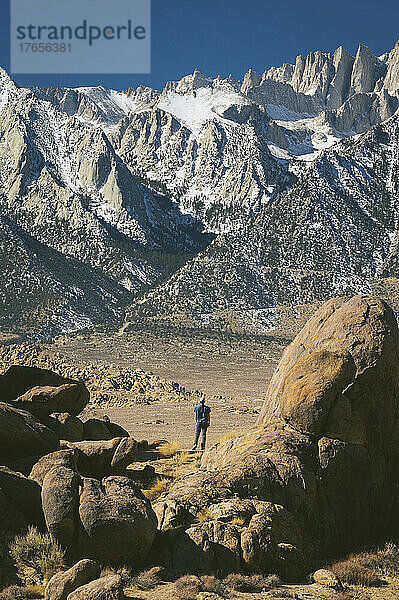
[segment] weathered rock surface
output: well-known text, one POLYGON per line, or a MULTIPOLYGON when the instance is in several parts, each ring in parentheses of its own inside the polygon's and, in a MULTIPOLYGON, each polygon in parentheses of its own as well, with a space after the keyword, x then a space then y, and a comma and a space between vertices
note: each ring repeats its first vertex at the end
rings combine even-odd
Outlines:
POLYGON ((129 437, 129 433, 121 426, 115 423, 111 422, 108 416, 106 415, 100 418, 90 418, 84 421, 84 433, 83 440, 106 440, 118 437, 129 437))
POLYGON ((42 529, 44 526, 44 518, 41 504, 40 487, 37 483, 28 479, 21 474, 2 466, 0 469, 0 533, 11 531, 14 532, 19 531, 29 525, 33 525, 42 529))
POLYGON ((91 418, 84 422, 84 440, 103 440, 112 439, 112 435, 109 430, 105 421, 95 418, 91 418))
POLYGON ((78 526, 77 514, 79 499, 79 487, 81 484, 81 477, 74 471, 65 467, 61 466, 54 468, 48 472, 43 481, 42 492, 42 505, 46 523, 49 532, 59 543, 63 549, 67 550, 72 557, 76 551, 79 531, 78 526))
MULTIPOLYGON (((177 480, 167 498, 157 510, 161 529, 184 527, 186 537, 194 526, 196 534, 190 538, 204 555, 206 550, 202 533, 204 526, 195 523, 199 511, 208 510, 211 522, 228 523, 237 528, 232 500, 236 498, 241 533, 239 545, 240 565, 247 570, 277 572, 287 579, 294 579, 305 575, 313 558, 345 553, 354 547, 374 541, 399 530, 397 484, 399 477, 398 447, 399 419, 399 332, 393 311, 380 299, 368 295, 329 300, 319 309, 284 353, 269 386, 263 409, 256 427, 248 433, 216 445, 204 453, 200 471, 177 480)), ((171 546, 172 562, 176 563, 176 553, 171 546)), ((225 544, 221 535, 216 542, 219 547, 225 544)))
POLYGON ((0 402, 0 462, 6 463, 25 457, 33 455, 42 455, 55 450, 59 447, 59 441, 57 437, 51 430, 41 423, 32 415, 28 412, 14 408, 8 404, 0 402))
POLYGON ((149 552, 155 536, 157 527, 157 519, 149 501, 142 493, 139 487, 129 479, 124 477, 111 476, 100 481, 93 478, 82 478, 72 470, 64 467, 56 467, 47 474, 43 481, 42 494, 43 509, 48 530, 72 556, 87 556, 108 563, 124 564, 131 561, 134 565, 142 564, 149 552))
POLYGON ((0 376, 0 400, 6 402, 13 400, 24 394, 32 388, 39 386, 60 386, 69 383, 77 383, 77 382, 63 377, 48 369, 44 369, 33 366, 11 365, 4 374, 0 376))
POLYGON ((326 569, 319 569, 313 574, 313 578, 316 583, 321 586, 333 589, 337 591, 342 591, 343 587, 341 582, 339 578, 331 571, 326 569))
POLYGON ((123 474, 125 469, 134 459, 138 450, 138 443, 132 438, 115 438, 108 440, 73 442, 61 441, 61 447, 76 450, 77 454, 77 466, 79 471, 83 476, 90 477, 94 477, 100 479, 107 475, 114 475, 123 474))
POLYGON ((128 431, 123 428, 123 427, 116 423, 111 422, 107 422, 107 427, 110 433, 111 437, 111 438, 120 437, 124 438, 125 437, 129 437, 129 435, 128 431))
POLYGON ((45 594, 46 600, 66 600, 69 594, 76 590, 78 588, 85 585, 98 578, 100 574, 100 567, 97 562, 87 559, 81 560, 66 571, 57 573, 50 579, 45 588, 45 594))
POLYGON ((84 434, 84 428, 83 423, 77 416, 64 412, 56 413, 51 414, 47 424, 57 435, 60 439, 70 441, 79 441, 83 440, 84 434))
POLYGON ((83 383, 67 383, 57 386, 36 386, 29 390, 24 394, 15 399, 11 404, 15 407, 29 412, 39 418, 44 418, 52 413, 63 412, 67 412, 73 415, 79 414, 85 407, 89 400, 89 393, 83 383))
POLYGON ((81 544, 83 553, 104 561, 109 560, 118 564, 124 564, 124 561, 131 561, 136 565, 142 564, 149 552, 155 537, 157 525, 156 516, 149 501, 145 497, 138 486, 126 477, 107 477, 100 482, 94 479, 85 478, 80 496, 79 515, 84 531, 81 544))
POLYGON ((93 581, 86 585, 80 587, 68 595, 67 600, 125 600, 123 589, 122 579, 120 575, 109 575, 111 576, 102 577, 93 581))
POLYGON ((42 486, 46 474, 54 468, 62 466, 77 472, 77 451, 72 449, 61 450, 45 455, 34 464, 29 475, 29 478, 42 486))
POLYGON ((64 411, 77 416, 85 407, 89 400, 89 393, 83 383, 66 383, 57 387, 49 386, 36 386, 14 400, 12 404, 17 408, 28 411, 40 419, 54 413, 64 411))

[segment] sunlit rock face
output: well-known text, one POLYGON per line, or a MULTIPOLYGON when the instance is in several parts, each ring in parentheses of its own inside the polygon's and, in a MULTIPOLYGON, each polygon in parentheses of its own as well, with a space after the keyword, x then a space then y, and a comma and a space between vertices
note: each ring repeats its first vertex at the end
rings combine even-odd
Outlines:
POLYGON ((324 303, 284 352, 268 388, 259 420, 249 432, 215 445, 204 453, 200 470, 175 482, 166 498, 156 508, 159 524, 167 540, 170 528, 182 528, 178 542, 164 560, 184 564, 181 548, 204 570, 224 555, 244 570, 276 572, 291 580, 305 576, 313 560, 343 554, 352 549, 392 535, 398 528, 397 508, 398 454, 396 441, 399 427, 399 329, 392 309, 378 297, 358 295, 351 298, 336 298, 324 303))

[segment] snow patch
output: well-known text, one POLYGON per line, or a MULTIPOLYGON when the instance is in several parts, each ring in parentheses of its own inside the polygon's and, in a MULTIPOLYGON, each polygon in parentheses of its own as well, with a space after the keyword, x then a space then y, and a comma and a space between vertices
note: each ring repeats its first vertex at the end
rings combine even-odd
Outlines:
POLYGON ((168 92, 163 96, 158 104, 159 108, 171 114, 197 136, 198 136, 205 123, 216 118, 231 124, 232 122, 223 118, 222 114, 230 107, 235 104, 244 105, 248 104, 247 100, 229 86, 214 88, 202 88, 189 95, 183 95, 173 92, 168 92))

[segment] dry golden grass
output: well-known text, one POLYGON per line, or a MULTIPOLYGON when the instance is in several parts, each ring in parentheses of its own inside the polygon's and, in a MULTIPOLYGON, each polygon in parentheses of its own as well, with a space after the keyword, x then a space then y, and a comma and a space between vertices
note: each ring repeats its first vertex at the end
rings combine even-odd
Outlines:
POLYGON ((185 575, 176 580, 175 585, 175 593, 176 599, 181 600, 196 600, 198 594, 201 590, 200 580, 197 576, 191 575, 185 575))
POLYGON ((108 565, 103 565, 101 572, 101 577, 105 577, 111 575, 117 574, 121 576, 124 584, 128 585, 132 581, 133 575, 130 567, 123 565, 116 567, 108 565))
POLYGON ((233 517, 230 522, 231 525, 244 526, 248 525, 247 524, 248 519, 241 515, 236 515, 238 516, 233 517))
POLYGON ((220 440, 220 443, 222 443, 239 436, 241 434, 237 431, 231 430, 225 433, 220 440))
POLYGON ((230 596, 229 591, 225 585, 216 577, 212 575, 203 575, 199 577, 192 575, 185 575, 176 580, 175 584, 174 597, 179 600, 196 600, 200 591, 215 594, 221 598, 226 598, 230 596))
POLYGON ((177 477, 178 473, 176 467, 172 466, 168 467, 166 467, 162 469, 162 474, 165 478, 174 479, 177 477))
POLYGON ((381 577, 375 569, 369 566, 364 565, 359 557, 361 555, 350 555, 347 559, 333 563, 331 569, 339 578, 344 583, 368 587, 373 586, 377 586, 381 584, 381 577))
POLYGON ((281 583, 279 578, 275 575, 264 576, 259 574, 250 575, 246 575, 239 573, 231 573, 223 581, 225 586, 232 590, 242 592, 259 592, 263 590, 271 590, 278 587, 281 583))
POLYGON ((158 449, 158 453, 165 458, 169 458, 175 456, 181 449, 180 445, 177 441, 173 441, 171 442, 166 442, 160 445, 158 449))
POLYGON ((165 479, 157 479, 159 480, 155 481, 151 488, 142 490, 144 495, 150 500, 154 500, 166 492, 167 488, 168 481, 165 479))
POLYGON ((371 551, 354 554, 349 555, 346 559, 333 563, 330 568, 344 583, 368 587, 381 585, 384 576, 389 576, 393 577, 399 575, 399 548, 393 543, 387 543, 385 547, 371 551))
POLYGON ((214 519, 213 518, 211 511, 206 507, 205 507, 197 513, 196 518, 196 519, 199 523, 203 523, 214 519))
POLYGON ((39 584, 35 585, 28 585, 27 588, 28 594, 33 598, 40 598, 45 595, 44 594, 44 586, 39 584))
POLYGON ((177 467, 193 462, 196 458, 187 451, 184 451, 177 454, 176 453, 175 459, 175 463, 177 467))
POLYGON ((40 585, 29 585, 25 587, 20 586, 16 585, 13 585, 3 589, 0 593, 0 600, 29 600, 42 599, 44 596, 44 587, 40 585))
POLYGON ((139 573, 132 578, 132 585, 141 590, 148 590, 153 589, 160 584, 159 576, 158 578, 151 570, 146 570, 139 573))

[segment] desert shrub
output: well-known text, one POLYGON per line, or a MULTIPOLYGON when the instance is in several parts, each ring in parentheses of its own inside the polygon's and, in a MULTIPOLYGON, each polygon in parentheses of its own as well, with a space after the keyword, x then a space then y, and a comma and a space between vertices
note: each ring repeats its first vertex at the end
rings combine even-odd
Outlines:
POLYGON ((18 571, 19 576, 24 583, 40 583, 46 580, 64 567, 64 556, 65 552, 61 549, 57 542, 52 539, 49 534, 42 534, 34 527, 29 527, 27 534, 17 535, 14 539, 9 548, 11 556, 18 571))
POLYGON ((281 584, 280 578, 275 574, 267 575, 264 579, 265 583, 265 587, 269 590, 279 587, 281 584))
POLYGON ((342 582, 355 585, 368 586, 378 586, 381 582, 380 574, 373 568, 362 563, 365 560, 364 555, 350 555, 347 559, 333 563, 331 569, 339 578, 342 582))
POLYGON ((238 573, 234 573, 228 575, 223 582, 226 586, 235 591, 244 592, 256 592, 261 591, 264 589, 269 590, 277 587, 280 583, 279 578, 275 575, 264 576, 259 574, 249 575, 245 575, 238 573))
POLYGON ((165 479, 159 478, 161 479, 156 480, 152 486, 149 489, 143 490, 143 494, 150 500, 154 500, 164 493, 167 489, 167 480, 165 479))
MULTIPOLYGON (((298 597, 295 592, 294 592, 287 590, 273 590, 267 595, 270 597, 274 597, 277 599, 275 600, 279 600, 282 598, 295 599, 299 598, 298 597)), ((334 595, 334 600, 337 598, 334 595)))
POLYGON ((217 594, 223 597, 227 597, 229 595, 226 586, 218 578, 213 575, 204 575, 200 577, 200 583, 201 591, 212 592, 217 594))
POLYGON ((395 576, 399 574, 399 548, 394 543, 390 542, 382 548, 368 552, 363 552, 356 554, 352 554, 346 559, 335 563, 331 566, 331 570, 337 574, 343 582, 366 586, 376 586, 381 584, 381 579, 384 575, 391 576, 395 576))
POLYGON ((117 567, 110 565, 106 565, 102 567, 100 577, 104 577, 116 574, 120 575, 122 579, 124 585, 127 586, 131 585, 133 580, 133 575, 131 570, 128 566, 124 565, 117 567))
POLYGON ((374 567, 385 575, 391 576, 395 576, 399 575, 399 547, 395 544, 389 541, 385 546, 377 552, 378 564, 379 565, 375 564, 374 567))
POLYGON ((32 600, 42 598, 44 594, 44 589, 40 586, 31 586, 23 587, 15 585, 3 589, 0 593, 0 600, 32 600))
POLYGON ((147 590, 154 589, 160 583, 159 579, 156 574, 154 574, 151 570, 143 571, 132 578, 132 584, 141 590, 147 590))
POLYGON ((198 594, 201 590, 201 583, 199 578, 193 575, 185 575, 176 580, 175 585, 175 592, 177 600, 196 600, 198 594))
POLYGON ((183 451, 183 452, 178 453, 175 458, 175 462, 176 466, 181 466, 193 462, 193 461, 195 457, 187 451, 183 451))
POLYGON ((165 458, 169 458, 174 456, 179 452, 181 448, 179 443, 176 441, 172 441, 174 442, 166 442, 160 445, 158 449, 158 453, 165 458))
POLYGON ((334 600, 370 600, 370 596, 362 590, 356 589, 358 590, 346 590, 338 593, 334 595, 334 600))

